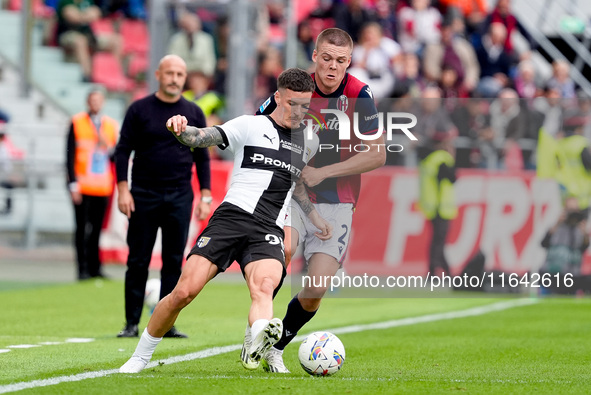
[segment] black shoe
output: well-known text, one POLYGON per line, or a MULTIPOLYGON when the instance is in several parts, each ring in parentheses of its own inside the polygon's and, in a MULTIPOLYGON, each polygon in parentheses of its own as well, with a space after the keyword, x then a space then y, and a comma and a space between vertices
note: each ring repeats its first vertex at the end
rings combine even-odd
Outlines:
POLYGON ((81 272, 80 274, 79 272, 78 278, 79 280, 83 280, 90 279, 91 277, 91 275, 87 272, 81 272))
POLYGON ((187 338, 189 337, 185 334, 180 332, 173 326, 167 333, 165 333, 163 337, 168 338, 187 338))
POLYGON ((138 337, 138 325, 131 325, 127 324, 123 329, 116 337, 123 338, 138 337))

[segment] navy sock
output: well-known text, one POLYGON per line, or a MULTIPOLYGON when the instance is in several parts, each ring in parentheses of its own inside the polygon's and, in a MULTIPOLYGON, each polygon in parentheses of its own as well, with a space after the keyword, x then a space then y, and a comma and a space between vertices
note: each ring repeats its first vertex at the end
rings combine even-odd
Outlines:
POLYGON ((286 314, 283 320, 283 331, 281 339, 273 346, 281 351, 286 347, 297 334, 300 329, 308 322, 310 321, 317 311, 311 312, 304 310, 299 300, 297 295, 289 302, 286 314))

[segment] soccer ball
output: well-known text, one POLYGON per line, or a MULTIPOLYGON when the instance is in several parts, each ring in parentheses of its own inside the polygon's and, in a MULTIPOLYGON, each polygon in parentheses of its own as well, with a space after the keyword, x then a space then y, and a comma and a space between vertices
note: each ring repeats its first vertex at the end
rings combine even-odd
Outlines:
POLYGON ((320 332, 315 332, 307 336, 300 346, 298 355, 302 368, 311 375, 320 376, 332 375, 342 368, 345 358, 345 350, 343 345, 339 338, 330 332, 322 331, 320 332))
POLYGON ((152 313, 156 305, 159 301, 160 297, 160 292, 161 284, 160 279, 154 278, 147 281, 146 285, 144 301, 145 306, 149 309, 150 313, 152 313))

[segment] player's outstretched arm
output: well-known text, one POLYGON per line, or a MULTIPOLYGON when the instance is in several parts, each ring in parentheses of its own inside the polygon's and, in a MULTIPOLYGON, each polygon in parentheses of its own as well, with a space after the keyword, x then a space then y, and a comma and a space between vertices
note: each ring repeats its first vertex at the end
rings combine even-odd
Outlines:
POLYGON ((293 198, 310 220, 314 226, 320 230, 314 234, 321 240, 327 240, 331 238, 333 229, 331 224, 322 217, 319 214, 311 202, 308 194, 302 181, 298 180, 293 194, 293 198))
POLYGON ((198 128, 193 126, 189 126, 186 117, 179 115, 175 115, 167 120, 166 125, 167 129, 172 132, 179 142, 192 148, 203 148, 223 144, 223 138, 221 132, 217 128, 213 127, 198 128))

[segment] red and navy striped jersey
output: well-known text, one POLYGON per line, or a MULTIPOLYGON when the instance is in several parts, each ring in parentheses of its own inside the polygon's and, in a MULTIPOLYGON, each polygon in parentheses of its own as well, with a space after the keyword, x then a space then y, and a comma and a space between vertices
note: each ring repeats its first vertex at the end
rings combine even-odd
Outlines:
MULTIPOLYGON (((358 113, 358 129, 361 134, 375 134, 378 129, 379 123, 378 112, 369 86, 346 72, 346 74, 338 89, 330 95, 325 95, 316 87, 312 97, 310 112, 316 119, 320 120, 320 125, 316 122, 315 127, 319 140, 320 148, 314 158, 310 161, 309 165, 318 168, 344 161, 358 153, 354 148, 359 147, 364 142, 353 133, 354 121, 354 113, 358 113), (334 114, 320 114, 323 109, 337 109, 346 113, 349 117, 351 128, 350 135, 352 140, 339 140, 338 120, 334 114)), ((356 204, 359 196, 361 178, 360 174, 326 179, 318 185, 307 190, 313 203, 351 203, 356 204)), ((260 107, 256 114, 270 114, 276 107, 274 96, 270 96, 260 107)), ((371 140, 366 143, 371 145, 371 140)))

